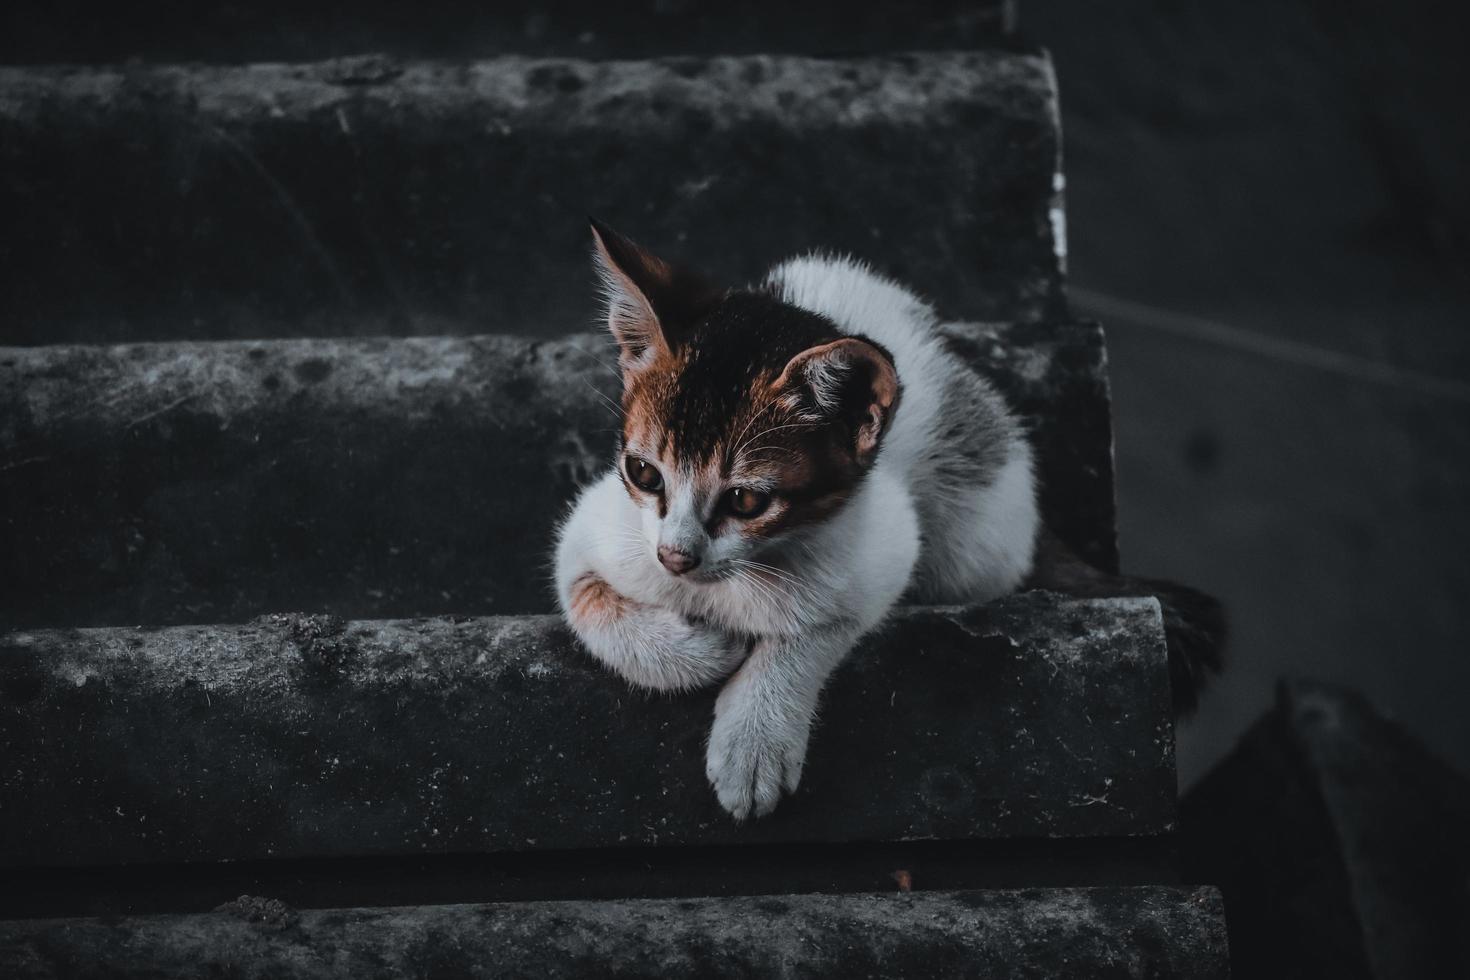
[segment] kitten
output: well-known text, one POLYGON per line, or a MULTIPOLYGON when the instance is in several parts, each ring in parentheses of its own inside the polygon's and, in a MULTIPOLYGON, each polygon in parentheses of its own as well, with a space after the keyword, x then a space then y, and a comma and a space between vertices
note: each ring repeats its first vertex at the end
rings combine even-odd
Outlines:
MULTIPOLYGON (((662 690, 690 689, 721 681, 705 769, 721 805, 738 820, 767 813, 799 782, 818 697, 828 677, 861 637, 879 625, 902 596, 921 603, 983 603, 1038 581, 1037 544, 1041 532, 1032 453, 1021 424, 994 389, 943 347, 933 310, 906 290, 848 259, 807 257, 780 264, 756 290, 725 290, 658 258, 594 220, 595 263, 603 282, 623 379, 621 444, 615 468, 583 491, 558 535, 555 582, 562 612, 590 653, 635 685, 662 690)), ((1065 567, 1080 584, 1085 575, 1059 559, 1046 567, 1065 567)))

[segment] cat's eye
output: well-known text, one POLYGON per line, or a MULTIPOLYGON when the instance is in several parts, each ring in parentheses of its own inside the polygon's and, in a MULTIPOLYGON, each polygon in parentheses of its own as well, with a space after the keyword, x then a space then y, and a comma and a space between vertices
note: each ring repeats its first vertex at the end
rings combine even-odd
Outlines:
POLYGON ((628 477, 636 486, 645 491, 651 493, 660 491, 663 485, 662 476, 656 467, 636 457, 629 455, 625 461, 625 467, 628 477))
POLYGON ((769 493, 742 487, 731 489, 727 495, 727 506, 732 513, 740 517, 749 519, 759 515, 768 507, 771 497, 769 493))

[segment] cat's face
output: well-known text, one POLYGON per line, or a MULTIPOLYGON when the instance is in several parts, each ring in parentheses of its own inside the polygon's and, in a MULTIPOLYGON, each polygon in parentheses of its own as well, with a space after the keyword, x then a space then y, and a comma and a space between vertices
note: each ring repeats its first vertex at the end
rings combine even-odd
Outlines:
POLYGON ((609 324, 619 344, 624 383, 621 476, 629 495, 641 507, 643 543, 670 574, 700 583, 742 576, 776 543, 833 515, 850 496, 872 464, 898 401, 899 389, 890 357, 874 343, 840 334, 830 321, 760 293, 713 290, 698 277, 668 265, 602 226, 595 225, 597 260, 609 297, 609 324))

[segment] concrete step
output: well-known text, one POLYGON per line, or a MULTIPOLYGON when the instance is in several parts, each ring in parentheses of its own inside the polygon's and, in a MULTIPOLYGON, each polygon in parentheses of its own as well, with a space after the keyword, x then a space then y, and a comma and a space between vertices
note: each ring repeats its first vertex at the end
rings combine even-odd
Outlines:
POLYGON ((248 4, 208 2, 190 4, 186 14, 171 0, 137 0, 124 11, 107 6, 47 3, 42 0, 10 0, 0 14, 0 63, 121 62, 132 60, 236 63, 315 60, 366 51, 386 51, 399 56, 457 58, 510 54, 640 57, 668 54, 762 52, 842 54, 865 50, 932 49, 971 46, 1007 33, 1014 23, 1014 0, 931 0, 856 4, 819 0, 796 5, 770 2, 730 4, 684 0, 637 0, 614 5, 578 0, 486 3, 481 0, 435 0, 410 6, 385 0, 358 0, 354 3, 257 0, 248 4))
POLYGON ((0 974, 20 980, 98 975, 154 980, 211 975, 278 980, 337 977, 446 976, 556 978, 617 977, 866 977, 1111 978, 1222 980, 1230 975, 1220 895, 1210 888, 1149 888, 934 892, 905 894, 500 904, 298 910, 246 895, 210 914, 0 922, 0 974))
POLYGON ((593 212, 664 252, 682 252, 731 285, 750 281, 789 253, 820 248, 866 256, 952 311, 989 320, 1061 316, 1059 137, 1054 77, 1045 54, 988 50, 823 60, 789 55, 608 62, 510 57, 468 64, 368 58, 300 65, 0 68, 0 295, 0 344, 472 332, 564 334, 584 328, 593 317, 585 215, 593 212))
POLYGON ((939 840, 1159 837, 1174 828, 1175 784, 1167 670, 1157 603, 1151 599, 1079 600, 1029 592, 983 607, 911 607, 853 656, 828 689, 800 790, 770 817, 738 826, 718 806, 704 776, 704 751, 715 691, 675 698, 643 696, 604 672, 553 616, 347 622, 281 614, 244 625, 0 633, 0 744, 8 747, 0 784, 0 867, 34 867, 435 854, 584 851, 602 848, 939 840))
MULTIPOLYGON (((612 403, 619 383, 605 337, 590 335, 544 342, 497 335, 466 338, 322 340, 0 348, 0 624, 62 626, 240 621, 279 609, 305 609, 354 618, 551 611, 547 551, 553 527, 577 488, 609 466, 617 422, 612 403)), ((1109 409, 1101 331, 1093 325, 953 325, 945 329, 956 350, 1001 386, 1032 423, 1040 453, 1044 509, 1052 526, 1099 565, 1116 565, 1109 409)))

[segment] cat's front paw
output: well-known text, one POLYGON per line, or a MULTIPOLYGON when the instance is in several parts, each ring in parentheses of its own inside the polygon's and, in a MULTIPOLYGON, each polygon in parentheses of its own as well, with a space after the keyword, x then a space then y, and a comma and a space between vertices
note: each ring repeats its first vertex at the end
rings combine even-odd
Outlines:
POLYGON ((600 658, 635 686, 665 691, 691 690, 710 685, 730 675, 745 657, 750 643, 748 638, 728 633, 701 622, 691 620, 674 610, 644 606, 623 620, 614 654, 600 658))
POLYGON ((568 622, 591 654, 635 686, 667 691, 699 688, 726 677, 739 666, 748 651, 750 638, 722 631, 711 624, 687 617, 674 610, 628 599, 595 573, 588 572, 572 582, 564 604, 568 622))
POLYGON ((809 714, 782 710, 783 706, 762 703, 747 681, 737 676, 721 693, 716 704, 716 713, 707 753, 706 774, 722 807, 738 821, 768 815, 776 806, 784 792, 794 792, 799 784, 810 730, 809 714))

